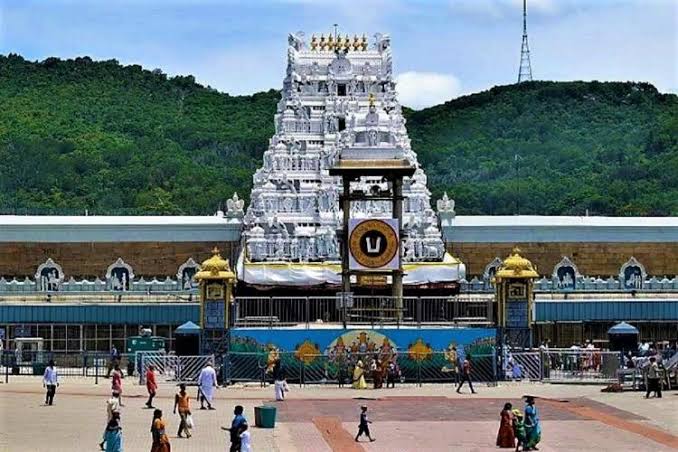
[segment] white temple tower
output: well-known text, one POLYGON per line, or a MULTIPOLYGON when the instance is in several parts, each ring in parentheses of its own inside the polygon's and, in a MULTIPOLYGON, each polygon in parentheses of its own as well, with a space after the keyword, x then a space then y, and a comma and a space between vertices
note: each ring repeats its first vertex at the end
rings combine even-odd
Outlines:
MULTIPOLYGON (((417 169, 413 177, 404 179, 403 252, 406 285, 454 282, 464 277, 464 264, 445 253, 436 214, 431 207, 427 179, 411 147, 392 75, 390 40, 387 35, 377 34, 371 45, 365 36, 314 36, 306 43, 303 33, 289 35, 287 72, 274 120, 276 131, 263 158, 263 166, 254 173, 250 204, 244 217, 243 250, 237 266, 239 279, 247 284, 286 286, 335 285, 340 283, 340 248, 337 235, 343 227, 338 195, 342 190, 340 179, 329 175, 328 170, 332 166, 339 151, 362 152, 380 158, 380 149, 398 148, 417 169)), ((353 204, 351 217, 390 218, 391 203, 387 201, 360 201, 353 204)), ((378 178, 363 178, 359 188, 365 191, 386 189, 385 182, 378 178)))

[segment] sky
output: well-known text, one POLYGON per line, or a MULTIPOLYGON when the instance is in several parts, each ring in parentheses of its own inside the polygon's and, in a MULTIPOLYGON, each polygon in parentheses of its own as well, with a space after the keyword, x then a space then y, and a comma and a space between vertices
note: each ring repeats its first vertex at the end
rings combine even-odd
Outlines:
MULTIPOLYGON (((194 75, 198 82, 234 95, 281 88, 286 66, 287 33, 303 30, 307 35, 331 32, 334 22, 342 33, 372 36, 376 31, 391 35, 394 69, 401 103, 419 109, 461 96, 517 81, 522 31, 522 0, 270 0, 266 1, 244 0, 0 0, 0 54, 16 53, 35 61, 49 57, 72 58, 86 55, 98 60, 115 59, 124 64, 139 64, 148 69, 158 68, 171 75, 194 75)), ((528 33, 534 79, 545 80, 609 80, 650 82, 663 92, 678 92, 678 0, 528 0, 528 33)))

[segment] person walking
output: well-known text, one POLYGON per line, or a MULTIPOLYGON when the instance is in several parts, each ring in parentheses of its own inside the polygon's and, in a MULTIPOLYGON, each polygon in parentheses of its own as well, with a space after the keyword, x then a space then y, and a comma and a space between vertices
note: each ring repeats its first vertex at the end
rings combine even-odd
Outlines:
POLYGON ((154 369, 155 371, 154 365, 149 365, 148 369, 146 373, 146 385, 149 396, 148 400, 145 405, 150 409, 154 408, 152 404, 153 399, 156 395, 157 386, 154 369))
POLYGON ((456 392, 461 393, 460 391, 464 383, 464 382, 468 382, 472 394, 476 393, 474 389, 472 384, 471 371, 472 370, 471 363, 471 356, 469 355, 463 360, 462 367, 462 371, 461 380, 457 388, 456 392))
POLYGON ((104 441, 106 445, 105 449, 101 448, 107 452, 123 452, 123 448, 122 429, 120 425, 120 413, 116 412, 113 417, 108 423, 104 435, 104 441))
POLYGON ((43 377, 43 385, 46 389, 46 394, 45 405, 53 405, 54 396, 55 396, 56 389, 59 385, 58 378, 58 374, 53 360, 49 360, 48 366, 45 370, 43 377))
POLYGON ((182 432, 186 432, 186 437, 189 438, 192 436, 189 428, 187 424, 187 417, 191 415, 190 408, 190 398, 186 390, 186 384, 179 384, 180 390, 175 396, 175 400, 173 412, 175 415, 177 412, 177 408, 180 417, 180 421, 177 436, 181 438, 182 436, 182 432))
POLYGON ((513 430, 516 441, 515 452, 518 452, 521 446, 524 446, 526 438, 525 425, 524 427, 523 415, 519 409, 512 409, 513 419, 513 430))
POLYGON ((661 372, 658 365, 656 361, 656 356, 649 357, 649 363, 647 373, 647 385, 645 398, 649 398, 652 391, 657 398, 662 398, 662 389, 661 372))
POLYGON ((204 403, 206 402, 208 406, 207 409, 214 410, 212 406, 212 402, 214 394, 214 390, 217 386, 217 380, 216 373, 211 362, 208 362, 205 368, 202 369, 198 377, 199 397, 201 406, 200 409, 205 411, 204 403))
POLYGON ((364 434, 367 436, 371 443, 375 441, 375 439, 371 437, 369 426, 372 422, 368 418, 367 411, 368 407, 366 405, 362 405, 361 407, 360 420, 358 432, 355 438, 355 442, 359 442, 359 438, 364 434))
POLYGON ((165 431, 166 426, 164 421, 162 418, 162 411, 159 409, 154 409, 153 418, 151 427, 152 439, 152 443, 151 452, 171 452, 171 447, 168 436, 165 431))
POLYGON ((119 363, 116 363, 114 368, 111 374, 111 382, 112 392, 118 394, 120 406, 124 406, 121 399, 122 393, 122 378, 124 378, 121 369, 120 371, 119 363))
MULTIPOLYGON (((111 397, 107 401, 106 405, 107 411, 107 427, 111 420, 117 417, 118 419, 118 424, 120 421, 120 407, 119 394, 113 391, 111 397)), ((104 446, 106 442, 106 429, 103 435, 102 442, 98 444, 102 451, 105 450, 104 446)))
POLYGON ((230 432, 230 442, 231 444, 229 452, 241 452, 241 433, 247 428, 248 424, 246 419, 243 414, 244 408, 238 404, 234 409, 234 417, 231 424, 231 427, 221 427, 221 429, 230 432))
POLYGON ((504 407, 500 414, 500 426, 497 437, 496 445, 501 448, 509 448, 513 449, 515 446, 515 436, 513 424, 514 416, 512 410, 512 403, 505 403, 504 407))
POLYGON ((285 397, 285 384, 286 386, 285 377, 285 370, 282 366, 280 359, 277 359, 274 364, 272 373, 274 381, 274 393, 276 401, 284 401, 285 397))
POLYGON ((541 425, 537 409, 535 405, 535 400, 533 396, 525 396, 526 406, 524 410, 526 440, 522 451, 538 450, 537 445, 541 440, 541 425))

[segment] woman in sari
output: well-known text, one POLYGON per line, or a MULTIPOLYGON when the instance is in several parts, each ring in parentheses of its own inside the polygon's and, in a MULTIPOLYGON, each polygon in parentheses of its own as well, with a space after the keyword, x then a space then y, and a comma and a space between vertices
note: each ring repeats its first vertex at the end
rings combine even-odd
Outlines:
POLYGON ((153 440, 151 452, 171 452, 171 446, 168 437, 165 432, 165 423, 162 417, 162 410, 156 409, 153 414, 153 418, 151 430, 153 440))
MULTIPOLYGON (((115 412, 113 416, 107 425, 104 435, 105 448, 105 452, 123 452, 122 430, 119 423, 120 419, 120 416, 118 412, 115 412)), ((103 446, 101 450, 104 450, 103 446)))
POLYGON ((530 396, 525 396, 526 404, 527 404, 524 411, 525 419, 526 441, 523 449, 524 451, 539 450, 536 446, 541 441, 541 426, 535 402, 534 397, 530 396))
POLYGON ((366 381, 365 381, 363 364, 361 360, 358 360, 354 369, 353 374, 353 389, 366 389, 367 387, 366 381))
POLYGON ((500 425, 496 445, 501 448, 509 448, 513 449, 515 446, 515 434, 513 428, 513 420, 512 403, 506 403, 500 414, 500 425))

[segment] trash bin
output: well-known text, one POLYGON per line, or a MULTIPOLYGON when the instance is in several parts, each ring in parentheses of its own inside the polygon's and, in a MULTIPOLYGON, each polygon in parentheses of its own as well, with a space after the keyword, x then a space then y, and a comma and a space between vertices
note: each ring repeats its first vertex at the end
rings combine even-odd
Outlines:
POLYGON ((276 411, 277 411, 276 407, 270 406, 262 406, 254 408, 255 414, 255 426, 261 428, 275 428, 276 411))

